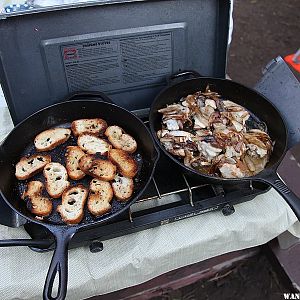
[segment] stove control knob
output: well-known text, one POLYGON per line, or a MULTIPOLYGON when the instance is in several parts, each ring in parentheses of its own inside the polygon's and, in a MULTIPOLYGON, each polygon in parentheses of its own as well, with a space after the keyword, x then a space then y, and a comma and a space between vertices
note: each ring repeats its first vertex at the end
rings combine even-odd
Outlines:
POLYGON ((222 212, 224 216, 228 216, 234 213, 235 211, 234 207, 230 204, 225 205, 222 209, 222 212))
POLYGON ((101 241, 95 240, 94 241, 93 240, 89 246, 90 252, 95 253, 99 252, 103 250, 103 243, 101 241))

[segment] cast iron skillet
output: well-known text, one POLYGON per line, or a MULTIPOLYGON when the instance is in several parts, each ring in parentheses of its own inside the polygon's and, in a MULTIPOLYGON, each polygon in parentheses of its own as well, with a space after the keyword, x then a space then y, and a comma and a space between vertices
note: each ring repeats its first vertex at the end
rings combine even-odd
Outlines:
POLYGON ((283 119, 276 107, 267 100, 264 96, 253 90, 233 81, 224 79, 215 78, 201 77, 197 72, 191 71, 186 71, 172 76, 170 80, 186 76, 192 76, 197 78, 187 79, 169 86, 159 93, 152 104, 150 111, 149 118, 151 132, 155 140, 165 154, 182 168, 190 175, 199 177, 208 182, 220 184, 224 184, 228 183, 232 184, 247 180, 251 180, 264 182, 275 188, 284 198, 292 209, 300 221, 300 199, 291 191, 287 187, 280 178, 276 171, 278 166, 285 155, 287 144, 287 128, 283 119), (275 143, 274 149, 269 162, 264 170, 255 176, 239 179, 228 179, 202 174, 193 169, 186 166, 182 163, 174 156, 169 153, 161 144, 156 133, 161 127, 162 114, 158 113, 159 109, 166 107, 167 104, 172 104, 179 101, 181 97, 186 96, 200 90, 204 91, 208 83, 212 91, 218 92, 224 99, 232 100, 246 108, 262 121, 266 123, 270 137, 275 143))
MULTIPOLYGON (((61 300, 65 298, 67 290, 67 286, 68 268, 67 264, 68 252, 68 244, 75 233, 79 230, 98 226, 123 212, 141 196, 152 178, 155 167, 159 157, 159 153, 149 131, 140 119, 130 112, 112 103, 108 97, 101 93, 82 93, 68 99, 78 99, 52 105, 41 110, 35 113, 16 126, 0 146, 0 187, 1 195, 7 204, 17 213, 23 217, 29 222, 33 222, 45 227, 55 236, 56 246, 52 259, 45 283, 43 295, 44 299, 57 299, 61 300), (38 133, 49 128, 72 122, 74 120, 84 118, 94 118, 96 117, 105 119, 109 125, 117 124, 136 139, 138 146, 137 153, 142 159, 141 167, 135 179, 135 189, 132 198, 123 205, 114 199, 112 203, 112 212, 97 218, 93 217, 87 213, 84 219, 80 224, 73 226, 69 226, 62 223, 60 218, 52 216, 55 212, 47 219, 41 221, 36 219, 25 207, 24 201, 20 199, 20 194, 19 190, 20 184, 15 175, 15 165, 19 160, 38 133), (53 283, 56 276, 59 276, 58 294, 54 297, 52 295, 53 283)), ((24 246, 47 247, 50 241, 16 240, 8 240, 4 241, 0 241, 0 247, 9 246, 24 246)), ((71 182, 72 186, 76 182, 71 182)))

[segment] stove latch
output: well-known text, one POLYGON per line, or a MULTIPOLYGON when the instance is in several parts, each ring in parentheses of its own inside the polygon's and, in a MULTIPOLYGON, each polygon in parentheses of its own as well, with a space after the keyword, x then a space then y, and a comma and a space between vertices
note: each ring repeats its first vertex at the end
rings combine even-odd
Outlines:
POLYGON ((235 207, 234 209, 233 205, 229 204, 227 204, 221 209, 223 210, 221 210, 224 216, 228 216, 234 213, 235 211, 235 207))
POLYGON ((91 253, 95 253, 99 252, 103 250, 103 243, 101 241, 97 240, 93 240, 90 244, 89 247, 91 253))

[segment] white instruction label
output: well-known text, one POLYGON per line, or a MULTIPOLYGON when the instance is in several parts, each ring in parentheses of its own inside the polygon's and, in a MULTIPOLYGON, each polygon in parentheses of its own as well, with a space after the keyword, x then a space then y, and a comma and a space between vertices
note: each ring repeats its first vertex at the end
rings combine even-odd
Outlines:
POLYGON ((90 89, 105 91, 118 90, 143 85, 149 85, 158 84, 164 82, 167 75, 172 73, 172 32, 165 32, 163 33, 157 33, 129 36, 112 39, 83 42, 61 47, 63 61, 68 87, 70 92, 74 91, 90 89))

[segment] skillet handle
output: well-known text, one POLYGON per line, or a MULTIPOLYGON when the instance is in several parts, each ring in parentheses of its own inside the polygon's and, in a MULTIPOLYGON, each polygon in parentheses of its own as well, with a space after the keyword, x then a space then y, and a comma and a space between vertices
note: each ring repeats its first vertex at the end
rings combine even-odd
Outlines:
POLYGON ((64 100, 64 101, 79 100, 85 100, 89 99, 94 100, 99 100, 110 103, 114 104, 114 102, 105 94, 101 92, 97 91, 84 91, 80 92, 75 92, 68 95, 64 100))
POLYGON ((64 300, 66 296, 67 291, 68 273, 68 246, 69 242, 72 238, 76 231, 76 229, 71 227, 67 228, 65 227, 59 228, 55 228, 50 231, 55 235, 56 241, 56 248, 53 255, 47 275, 44 287, 43 296, 43 300, 64 300), (53 291, 53 287, 54 281, 56 276, 58 276, 58 292, 56 296, 52 296, 53 291))
POLYGON ((168 85, 172 85, 177 81, 175 80, 180 79, 183 80, 188 78, 186 77, 196 78, 203 77, 203 75, 202 75, 196 71, 192 70, 184 70, 186 71, 181 71, 177 73, 173 74, 167 78, 167 81, 168 85))
POLYGON ((268 177, 264 178, 260 178, 260 180, 272 186, 276 191, 280 193, 280 194, 285 200, 291 208, 295 214, 299 221, 300 221, 300 200, 285 184, 276 173, 271 173, 268 177))

